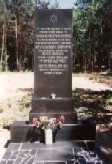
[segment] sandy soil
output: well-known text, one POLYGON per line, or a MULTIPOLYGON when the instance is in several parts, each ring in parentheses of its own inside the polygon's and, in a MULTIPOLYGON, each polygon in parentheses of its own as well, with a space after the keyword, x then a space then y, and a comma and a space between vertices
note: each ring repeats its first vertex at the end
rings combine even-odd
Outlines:
MULTIPOLYGON (((26 92, 28 91, 24 92, 24 88, 25 89, 29 90, 27 89, 33 88, 34 80, 34 74, 32 72, 26 73, 12 73, 8 72, 10 73, 0 73, 0 101, 2 101, 9 98, 14 98, 23 96, 28 93, 26 92)), ((74 74, 72 80, 72 89, 75 90, 76 88, 80 88, 89 89, 95 91, 108 90, 112 90, 108 85, 100 83, 97 83, 93 81, 88 80, 88 78, 87 77, 83 77, 78 75, 78 76, 74 74)))
MULTIPOLYGON (((5 100, 10 98, 11 99, 15 98, 15 99, 23 96, 27 94, 29 89, 33 88, 34 80, 34 74, 31 72, 27 73, 0 73, 0 102, 6 101, 5 100), (26 88, 27 90, 27 91, 25 90, 26 88)), ((87 77, 78 76, 74 74, 72 80, 72 89, 75 90, 77 88, 81 88, 88 89, 96 91, 107 90, 111 90, 112 92, 112 87, 111 89, 108 85, 104 84, 97 83, 93 81, 89 81, 87 77)), ((6 149, 4 147, 8 140, 10 140, 10 131, 9 131, 5 129, 1 129, 0 132, 0 159, 1 159, 6 149)))
POLYGON ((103 83, 98 83, 91 80, 87 80, 89 79, 86 77, 80 77, 78 76, 77 78, 77 75, 74 75, 72 78, 72 89, 75 90, 77 88, 81 88, 90 90, 95 91, 100 91, 111 90, 112 92, 112 88, 107 85, 103 83))
POLYGON ((33 88, 34 78, 34 77, 33 73, 29 72, 30 73, 0 73, 0 101, 2 101, 6 99, 11 98, 21 97, 25 95, 27 93, 22 90, 24 89, 28 89, 33 88))

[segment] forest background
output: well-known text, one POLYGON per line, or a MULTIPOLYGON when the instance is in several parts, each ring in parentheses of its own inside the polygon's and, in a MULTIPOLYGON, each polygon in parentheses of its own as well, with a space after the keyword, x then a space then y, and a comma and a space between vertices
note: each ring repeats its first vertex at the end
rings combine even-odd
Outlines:
MULTIPOLYGON (((111 0, 74 0, 73 15, 73 71, 77 72, 79 71, 86 72, 91 71, 89 72, 100 71, 105 71, 112 72, 112 23, 111 19, 112 15, 112 5, 111 0)), ((33 71, 34 51, 34 11, 36 7, 43 9, 54 8, 60 8, 58 2, 55 0, 54 4, 50 5, 50 0, 0 0, 0 71, 33 71)))

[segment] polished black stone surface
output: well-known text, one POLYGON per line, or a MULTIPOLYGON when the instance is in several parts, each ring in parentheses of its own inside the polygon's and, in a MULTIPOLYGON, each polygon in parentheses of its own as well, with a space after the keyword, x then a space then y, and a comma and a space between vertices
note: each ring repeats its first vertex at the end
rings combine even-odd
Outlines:
MULTIPOLYGON (((95 142, 96 136, 96 125, 94 124, 83 124, 79 122, 76 124, 63 124, 62 128, 56 132, 54 130, 53 135, 53 140, 56 141, 64 141, 81 140, 94 140, 95 142)), ((44 133, 38 134, 37 128, 28 122, 22 121, 15 121, 11 126, 11 142, 15 143, 28 142, 36 142, 34 141, 44 142, 43 135, 44 137, 44 133)), ((69 116, 71 119, 70 115, 69 116)), ((15 148, 16 150, 16 147, 15 148)))
POLYGON ((39 114, 49 113, 51 118, 52 116, 51 112, 52 113, 60 115, 61 114, 68 114, 68 116, 65 120, 66 123, 72 123, 76 121, 76 114, 73 113, 74 111, 74 102, 72 98, 72 10, 70 9, 52 9, 46 10, 40 9, 36 9, 35 12, 35 50, 34 57, 35 55, 34 66, 34 93, 32 101, 32 108, 29 114, 29 120, 31 124, 34 117, 39 117, 38 113, 39 114), (54 97, 54 99, 52 95, 56 96, 54 97), (74 118, 72 117, 73 115, 74 114, 74 118), (70 117, 71 119, 68 118, 70 117))
POLYGON ((46 98, 47 99, 42 99, 34 98, 33 100, 32 107, 32 111, 30 112, 34 113, 32 112, 39 113, 50 113, 48 114, 52 113, 56 114, 57 113, 66 113, 64 114, 68 113, 68 115, 71 111, 73 114, 74 104, 74 100, 71 98, 63 98, 57 99, 59 98, 54 99, 46 98))
POLYGON ((36 9, 35 12, 35 50, 34 71, 34 98, 50 98, 51 94, 55 93, 57 98, 71 98, 72 96, 72 10, 70 9, 54 9, 46 10, 36 9))
POLYGON ((95 162, 99 164, 107 164, 101 153, 97 145, 91 152, 88 147, 88 143, 92 141, 84 141, 80 142, 70 141, 68 142, 58 142, 54 143, 51 145, 45 145, 41 143, 21 143, 19 144, 15 143, 11 143, 8 147, 5 154, 0 162, 0 164, 26 164, 24 163, 29 164, 74 164, 74 162, 80 162, 80 164, 95 164, 95 162))

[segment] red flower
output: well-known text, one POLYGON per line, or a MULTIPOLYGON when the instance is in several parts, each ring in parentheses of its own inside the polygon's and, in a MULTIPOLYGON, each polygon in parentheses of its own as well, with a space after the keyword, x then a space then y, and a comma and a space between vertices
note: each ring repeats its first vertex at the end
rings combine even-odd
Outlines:
POLYGON ((62 125, 65 121, 65 118, 62 114, 60 117, 61 124, 62 122, 62 125))
POLYGON ((54 118, 49 118, 45 116, 41 116, 38 118, 34 118, 33 117, 32 122, 37 128, 46 129, 50 128, 53 129, 57 128, 61 128, 63 123, 64 123, 65 119, 65 118, 62 114, 58 119, 54 118))
POLYGON ((39 124, 38 119, 35 123, 35 126, 38 126, 39 124))
POLYGON ((32 121, 34 125, 38 126, 38 119, 37 118, 33 118, 33 121, 32 121))
POLYGON ((59 120, 58 125, 59 128, 62 127, 62 122, 60 121, 59 120))

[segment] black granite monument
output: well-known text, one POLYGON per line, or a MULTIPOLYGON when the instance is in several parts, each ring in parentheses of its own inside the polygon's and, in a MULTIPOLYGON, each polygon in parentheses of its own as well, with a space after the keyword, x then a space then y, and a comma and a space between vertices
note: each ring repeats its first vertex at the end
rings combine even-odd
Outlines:
POLYGON ((34 94, 32 102, 32 109, 30 113, 30 123, 32 123, 33 116, 34 117, 39 117, 39 115, 44 115, 57 116, 64 113, 65 117, 66 123, 75 123, 76 119, 76 114, 72 114, 74 113, 74 103, 72 97, 72 10, 68 9, 56 9, 46 10, 36 9, 35 14, 35 47, 34 70, 34 94))
POLYGON ((31 110, 29 114, 29 121, 15 121, 11 126, 11 142, 15 142, 18 143, 30 141, 32 140, 34 126, 32 123, 33 118, 37 117, 37 119, 40 115, 45 116, 54 117, 58 117, 63 114, 65 118, 65 124, 63 124, 63 128, 56 133, 55 141, 86 140, 91 140, 95 141, 96 133, 96 126, 93 124, 83 124, 77 122, 77 116, 74 110, 74 102, 72 98, 72 10, 68 9, 51 9, 47 10, 37 9, 35 11, 35 44, 34 67, 34 93, 32 101, 32 105, 31 110))

